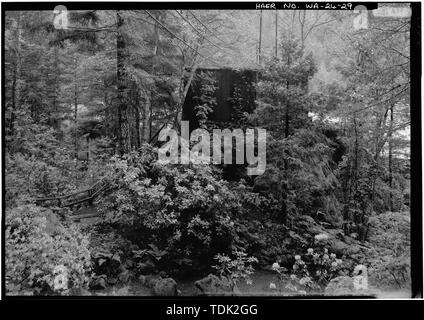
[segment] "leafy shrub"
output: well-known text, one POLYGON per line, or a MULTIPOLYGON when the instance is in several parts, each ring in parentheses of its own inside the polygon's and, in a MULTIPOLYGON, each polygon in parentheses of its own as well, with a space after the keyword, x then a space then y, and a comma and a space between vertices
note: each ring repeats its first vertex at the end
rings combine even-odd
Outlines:
POLYGON ((254 257, 248 257, 246 252, 236 250, 232 251, 234 258, 232 258, 224 254, 217 254, 214 259, 219 263, 213 267, 217 270, 218 275, 225 278, 229 281, 233 292, 238 282, 245 280, 247 284, 252 284, 251 275, 254 271, 252 264, 259 261, 254 257))
POLYGON ((216 82, 211 75, 207 73, 202 72, 197 76, 199 83, 199 96, 195 96, 193 97, 196 104, 194 107, 196 113, 196 117, 201 128, 205 128, 205 124, 208 118, 208 114, 212 112, 214 108, 217 104, 215 96, 216 86, 216 82))
POLYGON ((31 205, 25 205, 8 210, 6 214, 6 228, 5 232, 6 246, 6 284, 7 292, 12 294, 24 291, 36 294, 43 294, 55 292, 62 294, 69 293, 68 289, 86 287, 90 278, 91 265, 90 252, 88 248, 89 240, 76 226, 66 227, 57 222, 52 231, 47 218, 53 212, 31 205))
POLYGON ((55 136, 55 132, 51 127, 35 123, 29 114, 22 110, 19 119, 19 125, 16 126, 16 130, 13 136, 8 136, 6 140, 6 146, 8 151, 12 154, 18 153, 26 156, 31 155, 35 156, 38 159, 52 159, 56 154, 60 153, 59 142, 55 136))
POLYGON ((7 187, 5 196, 6 204, 9 207, 15 206, 23 196, 30 196, 34 197, 38 195, 46 195, 55 191, 58 187, 60 183, 58 180, 60 176, 59 172, 43 161, 39 160, 34 157, 28 157, 21 154, 16 154, 12 156, 6 156, 6 174, 5 178, 7 187))
POLYGON ((18 153, 13 155, 7 155, 5 160, 6 164, 6 173, 5 178, 7 187, 5 197, 7 207, 12 207, 18 205, 20 201, 29 198, 42 197, 56 195, 61 195, 72 192, 80 185, 87 186, 80 176, 88 174, 85 173, 81 174, 81 164, 73 161, 59 154, 54 158, 47 161, 43 159, 39 159, 32 155, 30 156, 18 153), (78 184, 77 180, 81 181, 78 184))
MULTIPOLYGON (((135 250, 133 252, 133 260, 136 264, 136 270, 141 274, 154 268, 155 264, 159 264, 162 257, 167 254, 167 250, 161 250, 156 246, 153 243, 148 244, 149 249, 135 250)), ((190 261, 187 262, 190 263, 190 261)))
POLYGON ((411 282, 410 273, 410 217, 409 212, 388 212, 377 215, 370 218, 371 229, 370 242, 374 247, 369 257, 370 266, 369 271, 370 283, 377 284, 381 288, 393 289, 394 288, 409 288, 411 282))
POLYGON ((29 151, 21 153, 7 153, 5 159, 5 166, 6 170, 5 174, 6 190, 5 196, 6 206, 10 208, 16 206, 22 201, 29 203, 28 199, 39 197, 68 194, 79 188, 85 188, 97 181, 104 175, 104 166, 102 160, 93 160, 88 164, 79 161, 75 161, 67 153, 64 147, 58 146, 54 143, 55 148, 44 146, 43 150, 38 150, 34 147, 33 153, 28 153, 29 151))
POLYGON ((67 143, 56 138, 57 133, 51 127, 34 123, 34 122, 28 114, 22 114, 19 118, 19 125, 16 126, 16 131, 13 137, 9 137, 6 146, 8 152, 5 159, 6 177, 6 205, 9 207, 16 206, 18 198, 31 196, 29 197, 47 196, 53 194, 61 194, 75 190, 76 185, 77 173, 79 170, 77 162, 74 162, 67 149, 67 143))
POLYGON ((334 196, 339 184, 337 178, 332 169, 333 163, 332 156, 334 152, 334 143, 313 127, 307 129, 300 129, 286 139, 280 140, 270 137, 267 142, 267 168, 264 174, 255 178, 255 187, 264 193, 271 193, 275 199, 286 205, 286 213, 288 220, 292 217, 303 215, 313 215, 320 211, 324 214, 319 218, 337 226, 341 219, 339 200, 334 196))
POLYGON ((265 200, 243 187, 235 188, 228 182, 221 179, 219 171, 212 166, 198 165, 163 165, 156 162, 156 151, 151 147, 146 145, 137 153, 130 153, 121 158, 114 158, 109 167, 110 177, 108 182, 110 186, 110 193, 98 201, 99 210, 105 217, 104 221, 115 226, 141 250, 148 249, 147 244, 152 244, 157 247, 158 252, 166 252, 156 264, 160 267, 170 269, 169 262, 173 262, 174 268, 181 270, 188 266, 191 270, 208 267, 213 260, 213 256, 219 252, 227 252, 237 239, 239 244, 243 242, 237 235, 237 219, 246 219, 247 206, 259 216, 266 206, 265 200), (245 201, 251 195, 251 201, 245 201))
POLYGON ((157 246, 159 250, 166 250, 168 256, 190 259, 214 254, 223 247, 227 248, 233 237, 234 227, 229 214, 238 207, 233 193, 225 182, 216 178, 213 173, 211 168, 207 166, 166 166, 155 163, 155 154, 152 148, 147 147, 139 153, 132 153, 127 155, 122 159, 115 158, 110 167, 111 177, 109 181, 111 193, 99 201, 99 210, 105 215, 105 221, 120 227, 131 240, 143 250, 145 244, 152 243, 157 246))

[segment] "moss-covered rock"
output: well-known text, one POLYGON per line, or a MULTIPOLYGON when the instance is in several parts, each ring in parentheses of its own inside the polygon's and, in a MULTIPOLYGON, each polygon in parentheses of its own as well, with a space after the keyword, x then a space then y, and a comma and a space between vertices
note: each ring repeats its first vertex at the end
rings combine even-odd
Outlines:
POLYGON ((159 279, 156 283, 153 288, 153 292, 155 296, 176 296, 178 295, 177 284, 174 279, 170 278, 166 278, 164 279, 159 279))
POLYGON ((209 274, 208 276, 202 279, 195 282, 195 286, 200 290, 201 294, 209 295, 210 294, 215 294, 232 292, 231 286, 229 282, 224 278, 219 278, 219 277, 215 275, 209 274))

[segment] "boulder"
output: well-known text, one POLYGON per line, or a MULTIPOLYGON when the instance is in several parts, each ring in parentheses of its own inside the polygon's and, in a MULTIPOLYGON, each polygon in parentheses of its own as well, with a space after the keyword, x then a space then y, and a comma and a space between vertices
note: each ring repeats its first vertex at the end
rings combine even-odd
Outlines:
POLYGON ((206 295, 211 294, 215 294, 232 292, 231 286, 228 280, 224 279, 225 278, 220 278, 215 275, 209 274, 208 276, 202 279, 195 282, 195 286, 199 289, 201 293, 206 295))
POLYGON ((79 288, 71 288, 70 291, 70 296, 90 296, 92 295, 91 292, 85 289, 86 288, 79 288))
POLYGON ((130 277, 130 272, 127 270, 125 270, 121 272, 118 276, 119 281, 122 283, 127 283, 129 281, 130 277))
POLYGON ((328 242, 328 248, 331 253, 334 253, 340 256, 344 254, 349 250, 349 246, 347 244, 340 240, 332 238, 328 242))
POLYGON ((106 288, 107 287, 106 276, 104 275, 96 277, 95 277, 91 283, 90 284, 90 288, 94 290, 101 290, 106 288))
POLYGON ((46 211, 45 215, 46 217, 46 223, 44 231, 48 234, 51 235, 53 235, 57 233, 61 226, 61 223, 59 219, 56 214, 55 214, 50 211, 46 211))
POLYGON ((114 285, 118 283, 118 278, 116 277, 108 277, 106 280, 109 285, 114 285))
POLYGON ((347 276, 340 276, 331 280, 325 289, 325 295, 336 296, 365 296, 369 297, 371 296, 376 297, 379 293, 379 291, 373 288, 362 289, 356 290, 354 284, 354 278, 347 276))
POLYGON ((157 282, 162 279, 161 276, 157 275, 152 275, 152 274, 150 275, 141 275, 139 276, 139 280, 142 285, 147 287, 151 289, 153 289, 157 282))
POLYGON ((325 295, 337 296, 340 295, 354 295, 355 292, 354 287, 353 280, 351 277, 347 276, 340 276, 331 280, 325 289, 325 295))
POLYGON ((174 279, 170 278, 167 278, 163 279, 159 279, 156 283, 153 288, 153 292, 155 296, 177 296, 178 294, 177 288, 177 284, 174 279))

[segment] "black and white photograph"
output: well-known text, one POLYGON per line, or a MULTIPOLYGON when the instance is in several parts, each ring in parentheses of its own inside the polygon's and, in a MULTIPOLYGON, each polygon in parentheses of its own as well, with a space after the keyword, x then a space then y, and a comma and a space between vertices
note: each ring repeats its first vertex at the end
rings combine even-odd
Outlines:
MULTIPOLYGON (((32 297, 105 299, 110 297, 155 298, 198 297, 202 299, 248 297, 283 299, 401 299, 422 298, 421 113, 421 4, 408 2, 310 2, 42 2, 2 2, 2 298, 32 297)), ((162 313, 178 315, 186 312, 195 317, 203 310, 170 304, 162 313)), ((237 313, 254 315, 257 311, 254 304, 238 306, 237 313)), ((217 306, 208 313, 221 315, 235 310, 217 306)))

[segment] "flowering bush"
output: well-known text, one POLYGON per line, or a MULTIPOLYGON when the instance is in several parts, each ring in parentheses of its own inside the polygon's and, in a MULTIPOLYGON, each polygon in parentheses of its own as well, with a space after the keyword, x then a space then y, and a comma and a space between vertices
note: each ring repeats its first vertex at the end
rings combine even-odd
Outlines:
MULTIPOLYGON (((284 267, 280 266, 280 264, 276 262, 272 264, 272 270, 276 272, 278 281, 280 284, 284 283, 286 280, 286 273, 288 270, 284 267)), ((271 284, 270 282, 270 289, 276 289, 276 284, 272 282, 271 284)), ((280 289, 281 291, 281 286, 280 289)))
POLYGON ((232 259, 228 256, 224 254, 220 254, 216 255, 214 259, 218 260, 218 265, 213 266, 221 277, 225 277, 231 285, 233 293, 238 281, 245 280, 247 284, 252 284, 252 280, 251 280, 250 276, 254 271, 252 264, 259 261, 254 257, 248 257, 246 252, 235 250, 234 249, 233 254, 236 258, 232 259))
POLYGON ((8 210, 6 214, 6 228, 5 232, 6 246, 6 289, 9 294, 27 292, 33 294, 44 294, 49 293, 68 294, 70 289, 86 287, 90 279, 91 263, 90 252, 88 248, 89 241, 87 236, 80 231, 76 226, 66 227, 57 222, 52 232, 46 217, 51 216, 53 212, 31 205, 25 205, 8 210))
POLYGON ((328 249, 324 248, 322 250, 310 248, 303 258, 299 255, 295 256, 295 262, 293 266, 293 274, 300 279, 298 283, 309 288, 316 287, 316 289, 323 288, 327 285, 330 280, 338 275, 342 265, 342 260, 337 258, 334 253, 329 254, 328 249))
POLYGON ((324 248, 308 248, 306 253, 303 256, 299 255, 294 255, 294 263, 292 267, 292 272, 288 277, 285 273, 286 269, 282 267, 277 263, 272 264, 272 268, 278 275, 278 279, 281 285, 284 285, 285 289, 298 292, 298 293, 323 290, 330 281, 332 279, 340 274, 343 263, 341 259, 338 259, 334 253, 329 253, 328 249, 324 248))

